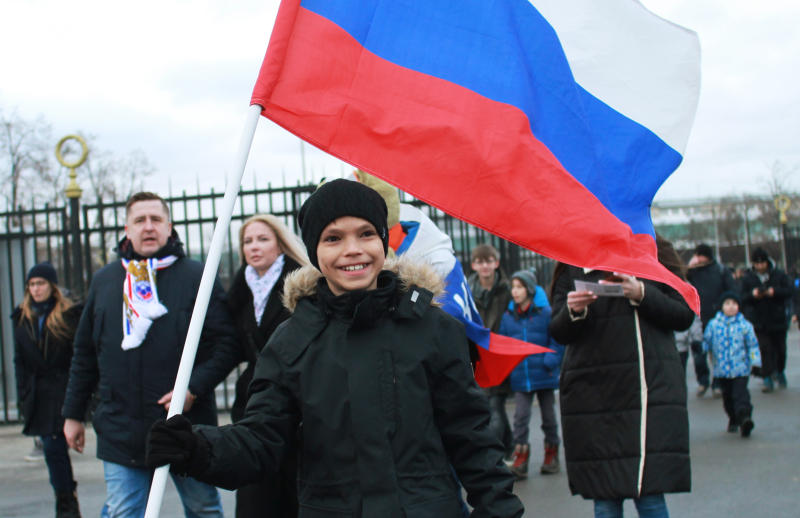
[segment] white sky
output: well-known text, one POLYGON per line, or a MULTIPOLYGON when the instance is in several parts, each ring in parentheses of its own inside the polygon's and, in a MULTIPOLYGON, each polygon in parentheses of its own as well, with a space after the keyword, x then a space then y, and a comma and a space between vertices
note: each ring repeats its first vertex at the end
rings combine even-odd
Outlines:
MULTIPOLYGON (((233 164, 252 88, 265 52, 278 4, 278 0, 195 1, 167 0, 126 3, 92 0, 61 2, 50 0, 6 0, 0 4, 0 108, 32 119, 41 113, 53 126, 55 138, 77 131, 97 135, 99 147, 123 155, 134 149, 142 149, 159 172, 147 181, 147 188, 166 193, 169 178, 174 194, 183 189, 194 193, 199 178, 201 189, 224 189, 224 176, 233 164)), ((776 159, 789 166, 800 165, 800 104, 797 92, 800 58, 800 1, 784 0, 757 3, 750 0, 642 0, 653 12, 699 33, 702 50, 702 83, 700 105, 683 164, 657 194, 656 201, 765 191, 764 181, 776 159)), ((248 163, 243 185, 251 187, 254 175, 259 186, 301 179, 300 141, 262 117, 248 163)), ((305 144, 306 178, 347 174, 352 168, 305 144)), ((792 189, 800 190, 800 178, 789 179, 792 189)))

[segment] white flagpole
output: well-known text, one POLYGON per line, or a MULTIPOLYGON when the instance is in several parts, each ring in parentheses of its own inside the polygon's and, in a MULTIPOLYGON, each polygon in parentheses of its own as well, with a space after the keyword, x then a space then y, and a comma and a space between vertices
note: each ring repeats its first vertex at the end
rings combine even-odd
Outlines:
MULTIPOLYGON (((262 107, 258 105, 251 105, 248 112, 233 170, 229 174, 221 211, 217 220, 198 291, 173 390, 168 417, 182 413, 186 394, 210 297, 216 276, 224 244, 229 228, 232 214, 252 142, 259 120, 262 107)), ((165 465, 155 469, 144 518, 158 518, 163 498, 169 467, 165 465)))

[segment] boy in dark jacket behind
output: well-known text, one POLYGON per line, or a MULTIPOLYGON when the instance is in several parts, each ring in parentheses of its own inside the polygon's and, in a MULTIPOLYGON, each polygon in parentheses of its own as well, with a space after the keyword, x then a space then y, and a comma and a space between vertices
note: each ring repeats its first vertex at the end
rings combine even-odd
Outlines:
POLYGON ((384 270, 388 238, 385 201, 373 190, 353 181, 337 180, 322 185, 303 205, 298 219, 313 268, 305 267, 286 279, 285 302, 293 315, 277 329, 258 359, 244 419, 226 427, 192 426, 180 414, 151 427, 147 462, 152 466, 170 463, 172 471, 185 472, 221 487, 234 488, 273 473, 284 455, 299 450, 299 517, 452 517, 463 516, 451 467, 455 468, 476 516, 518 517, 523 513, 522 503, 512 494, 513 478, 502 461, 502 447, 488 428, 489 414, 485 398, 473 380, 463 326, 432 302, 441 279, 425 267, 399 262, 384 270))
MULTIPOLYGON (((468 280, 470 291, 483 324, 493 332, 498 332, 503 315, 511 299, 510 285, 507 277, 500 266, 500 254, 491 244, 479 244, 471 250, 471 267, 473 271, 468 280)), ((514 448, 511 427, 506 410, 506 402, 511 392, 508 377, 502 383, 485 389, 489 402, 491 417, 490 426, 504 445, 506 457, 510 459, 514 448)))

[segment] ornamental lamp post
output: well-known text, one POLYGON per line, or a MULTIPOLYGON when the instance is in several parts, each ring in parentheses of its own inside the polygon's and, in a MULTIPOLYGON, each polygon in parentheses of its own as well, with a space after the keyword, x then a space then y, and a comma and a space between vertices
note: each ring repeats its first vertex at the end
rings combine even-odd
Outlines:
POLYGON ((74 298, 80 300, 84 293, 82 255, 80 236, 80 198, 83 192, 76 180, 77 175, 75 169, 86 161, 88 154, 88 147, 84 139, 77 135, 67 135, 59 140, 56 146, 56 158, 61 165, 69 169, 69 182, 64 192, 70 203, 70 245, 71 257, 68 280, 74 298), (80 146, 81 151, 79 157, 73 161, 69 161, 64 156, 64 144, 71 140, 76 141, 80 146))

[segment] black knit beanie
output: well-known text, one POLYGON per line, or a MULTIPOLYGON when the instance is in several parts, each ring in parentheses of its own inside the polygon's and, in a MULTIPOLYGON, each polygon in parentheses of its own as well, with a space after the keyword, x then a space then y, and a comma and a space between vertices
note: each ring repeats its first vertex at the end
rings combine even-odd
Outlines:
POLYGON ((32 279, 37 277, 46 279, 53 284, 57 284, 58 282, 56 270, 51 263, 45 261, 41 263, 34 265, 29 271, 26 278, 26 283, 32 279))
POLYGON ((298 215, 298 223, 301 229, 301 237, 306 247, 311 264, 319 268, 317 257, 317 248, 322 232, 327 225, 336 219, 345 216, 352 216, 361 218, 373 224, 383 243, 384 255, 388 249, 387 206, 384 200, 375 190, 358 182, 344 179, 337 179, 322 184, 303 204, 298 215))
POLYGON ((739 305, 741 305, 741 300, 738 294, 732 291, 725 291, 721 296, 719 302, 721 307, 726 300, 731 299, 735 301, 739 305))

